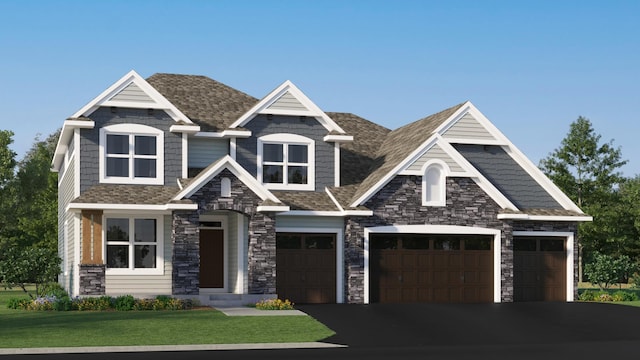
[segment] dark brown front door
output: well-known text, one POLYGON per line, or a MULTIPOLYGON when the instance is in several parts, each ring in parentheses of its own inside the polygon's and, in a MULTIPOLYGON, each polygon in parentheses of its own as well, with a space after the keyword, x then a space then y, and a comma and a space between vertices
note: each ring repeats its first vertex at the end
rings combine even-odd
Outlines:
POLYGON ((200 288, 224 288, 224 235, 222 230, 200 229, 200 288))
POLYGON ((566 301, 566 261, 565 238, 551 237, 514 237, 514 301, 566 301))
POLYGON ((472 303, 493 301, 493 237, 489 236, 414 234, 373 234, 370 238, 370 302, 395 303, 427 302, 438 303, 472 303))
POLYGON ((295 303, 336 303, 336 265, 335 234, 309 234, 277 233, 276 244, 276 265, 277 276, 276 285, 278 297, 282 299, 287 299, 295 303))

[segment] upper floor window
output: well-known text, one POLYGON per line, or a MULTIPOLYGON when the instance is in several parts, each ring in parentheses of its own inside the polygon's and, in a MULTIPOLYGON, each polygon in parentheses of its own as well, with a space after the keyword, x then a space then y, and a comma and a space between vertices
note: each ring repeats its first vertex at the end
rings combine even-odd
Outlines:
POLYGON ((422 183, 422 204, 425 206, 446 206, 446 167, 439 163, 436 162, 425 165, 422 183))
POLYGON ((163 134, 162 130, 143 125, 133 124, 119 124, 105 127, 100 130, 100 181, 104 183, 160 184, 164 183, 163 144, 163 134))
POLYGON ((272 134, 258 138, 258 152, 257 156, 258 170, 258 179, 269 189, 292 190, 314 190, 315 186, 315 168, 314 159, 315 149, 313 140, 299 135, 289 134, 272 134))

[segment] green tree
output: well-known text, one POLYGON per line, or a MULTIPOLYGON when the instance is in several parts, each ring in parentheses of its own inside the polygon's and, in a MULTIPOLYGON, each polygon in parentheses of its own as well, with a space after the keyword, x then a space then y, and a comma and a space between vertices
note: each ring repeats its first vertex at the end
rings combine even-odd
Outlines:
POLYGON ((627 282, 630 277, 638 270, 638 266, 628 256, 624 255, 616 257, 604 254, 596 253, 591 263, 585 265, 585 274, 591 283, 598 285, 599 289, 605 289, 615 283, 627 282))
POLYGON ((12 247, 8 249, 0 262, 0 281, 6 286, 10 288, 15 286, 19 287, 33 298, 37 296, 42 296, 47 283, 51 282, 60 272, 60 267, 61 259, 54 253, 47 248, 31 247, 12 247), (30 293, 27 284, 35 284, 35 294, 30 293))
POLYGON ((611 252, 612 242, 619 238, 619 234, 612 233, 612 229, 616 227, 617 216, 615 212, 616 203, 619 198, 616 190, 624 179, 619 169, 628 161, 622 159, 620 148, 614 147, 612 140, 607 143, 601 143, 601 135, 597 134, 589 120, 581 116, 572 123, 568 135, 561 141, 561 146, 540 162, 539 166, 546 175, 570 197, 586 213, 594 217, 594 222, 580 224, 578 232, 579 254, 579 277, 582 282, 582 268, 583 258, 587 258, 597 251, 606 253, 611 252))
POLYGON ((12 185, 14 178, 16 163, 16 153, 9 147, 13 142, 13 132, 6 130, 0 130, 0 258, 7 247, 12 236, 12 228, 15 223, 15 214, 14 207, 15 203, 11 184, 12 185))

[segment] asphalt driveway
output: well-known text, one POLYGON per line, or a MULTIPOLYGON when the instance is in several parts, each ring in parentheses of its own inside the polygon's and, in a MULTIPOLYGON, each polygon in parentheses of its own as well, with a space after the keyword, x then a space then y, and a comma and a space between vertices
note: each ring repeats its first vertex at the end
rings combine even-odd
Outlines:
POLYGON ((302 305, 297 307, 334 330, 337 334, 323 341, 357 347, 477 346, 540 345, 626 341, 640 342, 640 308, 620 305, 600 303, 541 303, 468 304, 381 304, 359 305, 346 304, 302 305))

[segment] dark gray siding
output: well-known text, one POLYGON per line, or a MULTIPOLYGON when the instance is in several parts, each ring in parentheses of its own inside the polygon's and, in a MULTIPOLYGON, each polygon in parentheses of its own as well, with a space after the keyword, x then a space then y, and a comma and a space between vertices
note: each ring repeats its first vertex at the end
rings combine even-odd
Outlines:
POLYGON ((257 146, 257 138, 266 135, 280 133, 287 133, 299 135, 307 137, 315 141, 315 191, 324 191, 325 187, 334 185, 334 147, 333 143, 327 143, 323 139, 328 133, 327 129, 322 126, 316 119, 307 117, 303 122, 298 116, 273 116, 273 120, 267 120, 267 115, 259 115, 244 126, 253 133, 250 138, 237 140, 237 151, 236 156, 238 163, 253 175, 257 177, 257 166, 256 162, 257 146))
POLYGON ((114 114, 109 108, 100 108, 89 116, 95 123, 95 127, 91 129, 81 129, 80 144, 80 193, 99 182, 99 140, 100 128, 110 125, 128 123, 147 125, 164 131, 164 167, 165 185, 176 185, 176 178, 181 177, 182 163, 182 144, 181 133, 169 133, 170 126, 175 124, 174 120, 162 111, 155 111, 150 115, 146 109, 130 109, 118 108, 114 114))
POLYGON ((562 206, 555 200, 518 164, 499 146, 477 145, 457 144, 453 146, 500 191, 516 206, 520 209, 532 209, 536 208, 545 209, 562 209, 562 206))

